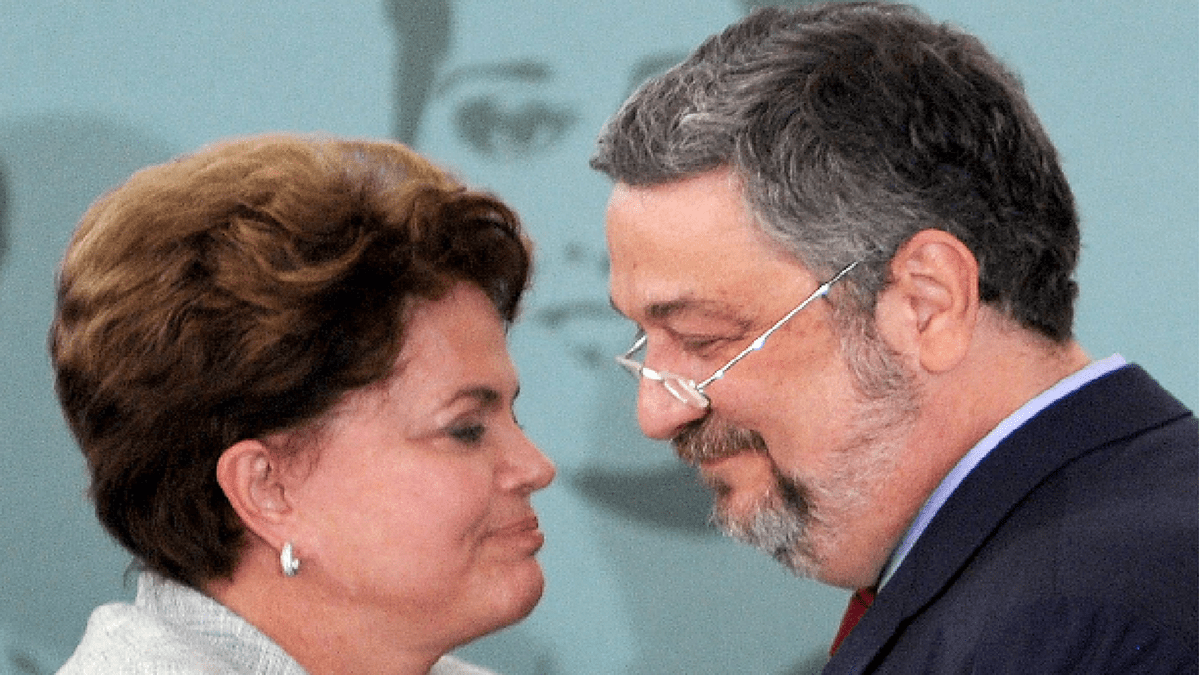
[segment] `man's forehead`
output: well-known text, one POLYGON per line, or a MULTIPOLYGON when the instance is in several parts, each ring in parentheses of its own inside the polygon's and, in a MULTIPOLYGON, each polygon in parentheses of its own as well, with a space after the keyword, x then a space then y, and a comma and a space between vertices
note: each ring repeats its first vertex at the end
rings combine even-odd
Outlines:
POLYGON ((748 299, 716 286, 703 288, 687 284, 674 285, 660 284, 654 287, 640 288, 635 282, 624 289, 629 293, 623 297, 611 296, 609 300, 618 312, 639 323, 649 325, 661 325, 684 319, 693 319, 724 322, 737 326, 748 324, 749 320, 746 315, 748 299))
POLYGON ((753 243, 757 236, 753 223, 739 192, 730 182, 725 173, 721 172, 652 186, 634 186, 619 182, 613 187, 605 215, 609 244, 614 256, 629 256, 633 259, 656 259, 665 255, 706 256, 724 256, 753 243))
POLYGON ((740 321, 754 304, 789 284, 789 280, 803 279, 803 267, 762 232, 748 212, 737 183, 727 171, 716 171, 677 182, 647 187, 618 184, 614 188, 607 216, 611 266, 611 292, 616 308, 639 321, 662 321, 683 316, 740 321))

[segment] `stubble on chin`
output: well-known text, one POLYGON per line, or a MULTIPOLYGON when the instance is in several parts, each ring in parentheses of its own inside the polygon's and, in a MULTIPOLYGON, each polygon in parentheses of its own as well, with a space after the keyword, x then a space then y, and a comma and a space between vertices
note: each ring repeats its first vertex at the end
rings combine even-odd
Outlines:
MULTIPOLYGON (((736 510, 733 506, 733 488, 714 474, 704 472, 703 477, 715 496, 711 521, 729 537, 763 551, 799 576, 814 576, 820 565, 811 540, 812 526, 816 518, 808 492, 801 482, 785 477, 771 461, 770 466, 773 483, 764 487, 762 493, 736 510)), ((672 440, 676 452, 682 460, 694 466, 747 453, 767 454, 767 445, 759 433, 735 426, 712 414, 689 425, 672 440)))
MULTIPOLYGON (((711 521, 727 535, 764 551, 799 576, 822 579, 830 562, 841 554, 849 528, 871 511, 878 488, 887 483, 902 455, 905 436, 918 417, 921 399, 912 374, 906 370, 901 359, 876 336, 869 322, 846 334, 842 344, 853 379, 858 406, 857 414, 848 419, 840 464, 824 477, 785 474, 771 461, 773 480, 752 500, 743 499, 738 509, 733 509, 732 488, 710 474, 704 478, 716 495, 711 521)), ((763 437, 750 429, 739 428, 711 413, 687 426, 672 442, 680 459, 693 465, 749 452, 769 454, 763 437)))
POLYGON ((719 498, 715 501, 711 519, 725 534, 740 542, 751 546, 769 555, 797 576, 816 578, 822 565, 813 537, 819 530, 818 517, 806 489, 797 481, 789 479, 773 468, 775 484, 764 491, 750 507, 736 512, 728 507, 729 502, 719 498))

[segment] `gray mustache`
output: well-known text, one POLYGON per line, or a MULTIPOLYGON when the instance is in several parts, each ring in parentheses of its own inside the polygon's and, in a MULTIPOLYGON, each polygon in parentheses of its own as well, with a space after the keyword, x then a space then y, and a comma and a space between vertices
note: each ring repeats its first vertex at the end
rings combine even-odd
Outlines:
POLYGON ((759 433, 736 426, 710 415, 685 426, 671 441, 677 455, 686 463, 696 465, 702 462, 729 457, 748 452, 756 452, 765 453, 767 449, 765 442, 759 433))

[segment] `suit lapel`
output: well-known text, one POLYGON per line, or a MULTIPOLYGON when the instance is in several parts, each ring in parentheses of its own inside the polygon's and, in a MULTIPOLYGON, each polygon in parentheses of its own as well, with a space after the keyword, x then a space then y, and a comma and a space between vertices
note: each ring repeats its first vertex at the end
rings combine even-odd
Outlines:
POLYGON ((887 585, 827 666, 824 673, 857 673, 865 671, 896 634, 899 627, 935 600, 993 534, 1014 507, 1039 484, 1065 464, 1117 438, 1125 437, 1189 413, 1188 409, 1160 388, 1139 366, 1127 366, 1086 385, 1038 414, 1004 440, 969 474, 941 508, 887 585))

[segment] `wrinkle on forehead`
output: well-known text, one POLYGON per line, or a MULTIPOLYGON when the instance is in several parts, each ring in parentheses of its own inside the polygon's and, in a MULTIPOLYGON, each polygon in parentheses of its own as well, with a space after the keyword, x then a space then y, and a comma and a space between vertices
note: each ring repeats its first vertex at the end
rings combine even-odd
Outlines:
POLYGON ((620 310, 639 321, 663 323, 684 318, 720 321, 744 329, 763 317, 757 315, 776 293, 801 293, 812 282, 811 275, 797 260, 782 251, 761 232, 743 201, 738 181, 725 169, 674 182, 650 187, 616 183, 607 206, 606 229, 611 257, 610 293, 620 310))

